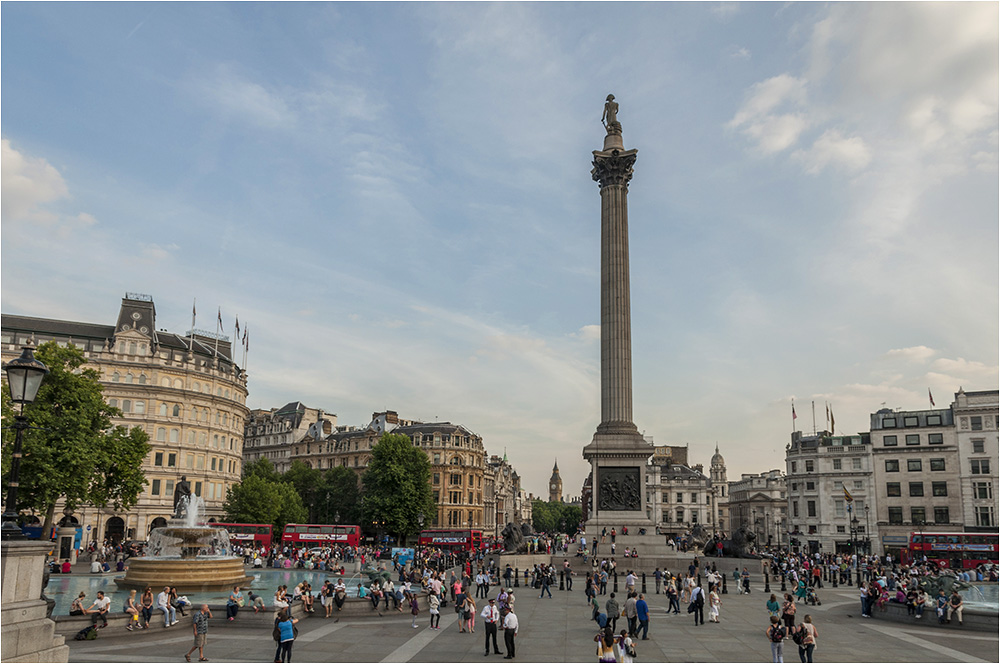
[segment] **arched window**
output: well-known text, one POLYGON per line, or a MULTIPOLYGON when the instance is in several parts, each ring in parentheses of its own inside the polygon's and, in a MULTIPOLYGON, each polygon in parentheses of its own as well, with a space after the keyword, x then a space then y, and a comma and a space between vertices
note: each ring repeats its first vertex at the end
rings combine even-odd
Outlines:
POLYGON ((181 409, 180 406, 175 404, 173 407, 172 413, 174 417, 179 417, 181 413, 181 409))
POLYGON ((146 384, 147 380, 146 374, 142 373, 139 375, 138 382, 140 384, 146 384))
POLYGON ((158 411, 160 416, 167 416, 168 411, 168 407, 166 403, 161 403, 158 411))
POLYGON ((194 382, 193 385, 193 390, 196 391, 201 391, 201 388, 200 383, 196 382, 194 382))
POLYGON ((196 435, 194 431, 190 431, 188 435, 188 445, 193 446, 195 445, 196 439, 196 435))
POLYGON ((140 400, 135 402, 134 406, 134 410, 136 414, 145 414, 145 402, 140 400))
POLYGON ((175 379, 173 384, 174 388, 181 389, 183 388, 183 381, 179 379, 175 379))
POLYGON ((226 398, 230 398, 230 391, 231 390, 227 389, 225 391, 225 396, 226 398))
POLYGON ((120 375, 116 370, 112 375, 110 380, 114 383, 116 383, 120 382, 120 375))
POLYGON ((164 387, 170 387, 170 381, 169 377, 163 377, 161 380, 161 385, 164 387))
POLYGON ((162 442, 166 442, 166 429, 162 427, 157 428, 156 440, 162 442))
POLYGON ((108 403, 110 407, 114 408, 118 408, 119 403, 118 399, 112 398, 113 399, 109 399, 108 403))
POLYGON ((180 434, 179 430, 173 427, 170 431, 170 438, 168 442, 175 443, 179 442, 179 438, 180 434))

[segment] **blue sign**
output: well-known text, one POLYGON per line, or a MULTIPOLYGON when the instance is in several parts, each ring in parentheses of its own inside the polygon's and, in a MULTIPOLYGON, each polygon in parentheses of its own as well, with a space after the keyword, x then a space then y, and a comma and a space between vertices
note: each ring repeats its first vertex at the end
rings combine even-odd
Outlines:
POLYGON ((392 559, 405 567, 406 564, 414 559, 415 553, 413 548, 392 548, 391 551, 392 559))

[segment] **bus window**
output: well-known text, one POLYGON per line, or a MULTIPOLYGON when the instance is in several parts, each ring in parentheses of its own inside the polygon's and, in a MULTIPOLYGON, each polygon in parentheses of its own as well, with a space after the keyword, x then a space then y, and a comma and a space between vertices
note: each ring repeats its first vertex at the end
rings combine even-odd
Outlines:
POLYGON ((268 528, 265 526, 260 526, 255 530, 257 530, 257 534, 263 535, 267 535, 268 533, 268 528))
POLYGON ((323 526, 320 528, 320 532, 324 534, 331 534, 334 532, 334 528, 331 526, 323 526))
POLYGON ((921 535, 913 535, 912 538, 912 543, 915 544, 921 544, 923 541, 923 536, 921 535))
POLYGON ((318 526, 308 526, 306 530, 304 532, 315 534, 320 532, 320 527, 318 526))
POLYGON ((958 544, 960 539, 961 538, 957 535, 951 535, 947 536, 946 541, 950 544, 958 544))

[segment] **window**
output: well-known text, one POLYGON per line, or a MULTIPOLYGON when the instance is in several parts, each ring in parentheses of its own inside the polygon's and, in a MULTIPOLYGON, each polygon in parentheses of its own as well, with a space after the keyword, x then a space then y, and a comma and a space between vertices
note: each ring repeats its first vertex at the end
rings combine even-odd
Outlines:
POLYGON ((839 480, 835 480, 833 485, 834 489, 834 490, 839 492, 842 491, 843 487, 843 481, 839 480))
POLYGON ((857 480, 853 481, 853 486, 855 490, 862 490, 863 488, 863 482, 860 480, 857 480))
POLYGON ((174 480, 166 480, 164 487, 164 495, 172 497, 174 490, 174 480))
POLYGON ((450 483, 460 485, 462 482, 462 474, 450 474, 450 483))
POLYGON ((162 427, 157 429, 156 439, 157 441, 166 442, 166 429, 162 427))
POLYGON ((904 427, 909 427, 907 428, 915 427, 919 426, 918 418, 915 416, 904 416, 904 427))
POLYGON ((914 445, 920 445, 920 438, 919 434, 907 434, 905 438, 906 444, 907 446, 914 445))
POLYGON ((982 416, 970 416, 971 429, 974 431, 981 431, 983 428, 982 416))
POLYGON ((943 444, 943 434, 939 433, 929 433, 928 436, 928 444, 933 445, 938 445, 943 444))
POLYGON ((807 501, 807 512, 809 517, 816 517, 816 501, 807 501))
POLYGON ((796 473, 797 471, 797 462, 793 461, 792 461, 790 465, 791 469, 791 473, 796 473))
POLYGON ((196 459, 196 468, 202 471, 205 467, 205 455, 198 455, 196 459))
POLYGON ((897 441, 897 435, 887 435, 883 437, 883 446, 897 446, 898 442, 897 441))
POLYGON ((132 404, 131 400, 126 399, 122 401, 122 411, 125 413, 132 413, 132 404))
POLYGON ((930 471, 943 471, 946 469, 945 460, 943 459, 930 459, 930 471))
POLYGON ((901 484, 898 482, 890 482, 886 484, 886 492, 887 496, 892 497, 897 497, 901 496, 901 484))
POLYGON ((797 501, 793 501, 792 505, 793 509, 793 517, 798 517, 799 515, 799 505, 797 501))
POLYGON ((836 470, 841 470, 842 468, 842 460, 838 458, 837 459, 833 459, 833 469, 836 470))
POLYGON ((981 460, 971 460, 971 470, 972 474, 990 474, 990 463, 988 459, 983 459, 981 460))
POLYGON ((798 490, 798 483, 793 482, 791 486, 791 488, 793 492, 797 492, 798 490))
POLYGON ((936 497, 943 497, 948 495, 947 482, 932 482, 932 495, 936 497))
POLYGON ((806 482, 806 490, 809 491, 814 491, 815 489, 815 482, 809 481, 810 482, 806 482))
POLYGON ((971 441, 972 445, 972 453, 984 453, 984 439, 974 439, 971 441))
POLYGON ((697 495, 696 493, 692 493, 690 494, 691 498, 691 502, 696 504, 697 502, 697 495))
POLYGON ((175 417, 179 417, 181 413, 181 409, 180 406, 175 404, 173 407, 172 412, 172 416, 175 417))
POLYGON ((151 495, 156 496, 160 495, 161 485, 161 479, 153 479, 152 482, 151 491, 151 495))
POLYGON ((808 472, 813 472, 814 470, 814 463, 812 460, 809 460, 805 461, 805 471, 808 472))
POLYGON ((991 506, 978 506, 975 508, 976 520, 977 526, 995 526, 996 524, 994 518, 994 508, 991 506))
POLYGON ((433 457, 433 463, 437 465, 441 464, 440 463, 440 454, 434 454, 433 457))
MULTIPOLYGON (((176 467, 177 463, 177 457, 176 453, 169 453, 167 457, 167 467, 176 467)), ((172 494, 172 489, 171 492, 172 494)))
POLYGON ((433 476, 433 483, 435 484, 439 484, 440 482, 440 473, 434 473, 433 476))
POLYGON ((154 466, 163 466, 163 452, 156 452, 154 455, 154 466))
POLYGON ((202 490, 202 482, 198 481, 199 482, 195 482, 194 490, 194 494, 198 496, 201 496, 202 490))
POLYGON ((926 523, 926 512, 924 507, 920 506, 914 506, 910 508, 910 520, 912 524, 919 524, 926 523))
POLYGON ((890 525, 902 525, 903 521, 902 511, 902 507, 888 507, 888 520, 890 525))
POLYGON ((178 429, 170 429, 170 435, 169 439, 171 443, 179 443, 180 433, 178 429))
POLYGON ((111 381, 115 383, 121 382, 120 381, 120 375, 117 371, 112 374, 111 381))
POLYGON ((946 524, 950 522, 949 508, 945 506, 946 507, 934 507, 934 522, 937 524, 946 524))
POLYGON ((835 528, 837 529, 837 533, 846 533, 846 527, 842 525, 839 525, 835 528))
POLYGON ((974 482, 973 485, 974 498, 979 499, 992 499, 993 495, 991 482, 974 482))
POLYGON ((908 472, 917 472, 922 470, 922 463, 920 459, 908 459, 907 462, 907 468, 908 472))
POLYGON ((922 497, 924 494, 923 482, 909 482, 909 496, 914 497, 922 497))
POLYGON ((939 426, 943 423, 940 415, 928 415, 926 421, 927 426, 939 426))
POLYGON ((677 498, 676 502, 680 503, 684 503, 683 497, 683 493, 678 492, 677 495, 676 493, 677 498))
POLYGON ((145 402, 140 400, 134 403, 134 412, 137 414, 145 414, 145 402))
POLYGON ((885 460, 885 466, 886 472, 899 472, 899 460, 885 460))
POLYGON ((840 517, 845 517, 845 501, 842 499, 835 499, 834 502, 835 512, 835 516, 840 517))
POLYGON ((862 459, 860 458, 852 458, 852 469, 855 470, 861 470, 862 468, 862 459))

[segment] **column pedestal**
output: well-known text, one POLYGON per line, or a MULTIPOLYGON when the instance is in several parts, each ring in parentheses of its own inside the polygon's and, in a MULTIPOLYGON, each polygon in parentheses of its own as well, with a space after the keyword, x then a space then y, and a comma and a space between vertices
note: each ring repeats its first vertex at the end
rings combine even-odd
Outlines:
POLYGON ((69 662, 69 648, 65 643, 64 637, 55 635, 55 623, 46 617, 47 607, 41 596, 46 554, 52 546, 49 542, 25 541, 6 541, 2 543, 2 596, 0 604, 0 659, 4 662, 69 662))

